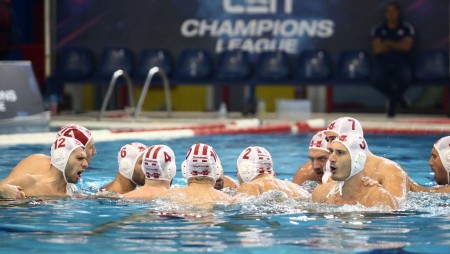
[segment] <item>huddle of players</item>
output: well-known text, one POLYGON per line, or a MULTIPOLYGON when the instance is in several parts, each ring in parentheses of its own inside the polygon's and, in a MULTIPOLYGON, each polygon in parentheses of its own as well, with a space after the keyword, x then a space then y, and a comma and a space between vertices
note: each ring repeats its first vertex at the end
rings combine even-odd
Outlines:
MULTIPOLYGON (((232 179, 224 175, 220 159, 212 147, 205 144, 194 144, 189 150, 181 166, 181 171, 188 183, 188 187, 178 188, 171 188, 171 183, 177 171, 175 155, 171 148, 165 145, 153 145, 148 147, 143 144, 135 142, 123 146, 118 153, 118 171, 115 177, 111 182, 100 188, 98 195, 116 193, 125 198, 138 198, 153 199, 157 197, 165 198, 178 203, 203 207, 210 207, 217 203, 232 202, 239 196, 257 195, 270 190, 280 190, 290 197, 303 197, 309 194, 296 184, 279 180, 274 175, 271 156, 267 150, 261 147, 248 147, 242 152, 237 161, 239 185, 232 179), (238 195, 232 197, 220 190, 225 187, 236 188, 238 195)), ((71 194, 72 186, 80 180, 89 162, 96 153, 93 136, 90 131, 80 125, 68 125, 61 128, 54 143, 51 147, 51 155, 35 154, 31 155, 19 162, 7 177, 0 182, 0 198, 7 199, 23 198, 29 196, 63 196, 71 194)))
MULTIPOLYGON (((181 166, 182 176, 187 179, 188 186, 179 188, 169 188, 176 173, 175 155, 171 148, 165 145, 153 145, 148 147, 140 143, 125 144, 118 153, 118 172, 114 180, 102 187, 98 194, 116 193, 125 198, 142 198, 151 200, 160 197, 181 204, 209 208, 216 204, 235 202, 246 196, 255 196, 271 190, 281 191, 289 197, 300 198, 307 198, 311 195, 299 186, 306 181, 314 181, 319 183, 312 193, 312 201, 333 204, 347 204, 396 209, 406 200, 408 191, 425 191, 448 192, 450 188, 439 186, 427 189, 413 182, 398 164, 385 158, 372 154, 364 138, 361 124, 355 118, 343 117, 330 123, 327 129, 319 132, 312 138, 309 148, 310 161, 304 164, 295 174, 292 183, 280 180, 275 177, 271 155, 265 148, 254 146, 244 149, 237 160, 236 168, 239 184, 224 174, 220 159, 212 147, 206 144, 195 144, 189 149, 181 166), (237 195, 231 196, 219 190, 227 187, 236 189, 237 195)), ((79 181, 90 160, 96 153, 92 134, 84 127, 77 125, 68 125, 61 128, 51 148, 51 157, 37 153, 22 160, 0 184, 0 198, 23 198, 27 196, 62 196, 71 194, 71 186, 79 181)), ((429 163, 435 174, 435 178, 438 184, 449 184, 450 163, 440 159, 450 157, 450 137, 444 137, 434 145, 429 163)))

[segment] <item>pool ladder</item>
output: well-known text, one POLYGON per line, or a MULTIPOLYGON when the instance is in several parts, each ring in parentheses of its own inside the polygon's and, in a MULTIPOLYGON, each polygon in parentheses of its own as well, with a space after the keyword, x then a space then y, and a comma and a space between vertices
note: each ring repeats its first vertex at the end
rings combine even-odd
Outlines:
POLYGON ((98 114, 97 120, 102 120, 104 112, 106 111, 106 108, 111 98, 113 90, 119 78, 122 77, 125 79, 128 90, 129 102, 129 107, 133 113, 134 120, 136 121, 138 117, 141 112, 144 101, 154 75, 158 73, 162 79, 165 93, 165 97, 167 117, 171 117, 172 109, 171 97, 168 79, 163 69, 156 67, 152 67, 148 72, 144 85, 143 89, 140 95, 138 103, 136 107, 137 108, 133 108, 134 103, 133 90, 133 83, 129 75, 125 71, 121 70, 115 71, 111 79, 107 92, 103 101, 101 109, 98 114))

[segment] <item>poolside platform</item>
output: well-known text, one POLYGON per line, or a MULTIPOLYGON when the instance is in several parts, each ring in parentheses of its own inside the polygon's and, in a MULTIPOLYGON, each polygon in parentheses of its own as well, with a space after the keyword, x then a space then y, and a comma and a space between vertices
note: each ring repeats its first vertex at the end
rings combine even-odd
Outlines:
POLYGON ((267 113, 262 119, 251 117, 242 117, 240 113, 230 113, 227 118, 219 118, 216 112, 173 112, 169 118, 165 112, 145 112, 137 120, 122 112, 108 112, 102 120, 98 122, 95 112, 83 114, 68 114, 51 117, 49 132, 5 134, 0 135, 0 145, 23 144, 47 144, 53 141, 57 129, 65 124, 74 123, 82 125, 92 130, 96 141, 102 141, 132 139, 167 139, 205 135, 261 134, 268 133, 304 133, 317 131, 326 128, 329 122, 341 116, 350 116, 359 120, 364 128, 365 133, 396 134, 439 134, 448 135, 450 131, 450 118, 430 115, 399 115, 394 118, 387 118, 384 114, 336 113, 329 114, 319 113, 313 113, 309 119, 295 121, 284 119, 279 119, 275 113, 267 113))

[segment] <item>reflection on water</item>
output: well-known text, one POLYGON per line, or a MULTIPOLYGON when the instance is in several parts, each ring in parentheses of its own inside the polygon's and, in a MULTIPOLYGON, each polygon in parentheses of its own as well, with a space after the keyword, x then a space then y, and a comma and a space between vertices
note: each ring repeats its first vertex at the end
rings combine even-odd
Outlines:
POLYGON ((48 200, 35 200, 2 202, 0 208, 0 236, 4 239, 9 239, 10 244, 0 247, 3 251, 30 251, 32 246, 51 245, 63 249, 69 246, 98 246, 126 252, 166 252, 183 251, 208 252, 259 250, 270 247, 282 250, 291 249, 316 252, 337 251, 351 252, 378 249, 390 250, 410 248, 414 246, 432 243, 441 246, 449 245, 450 227, 450 215, 448 209, 449 196, 445 194, 414 193, 410 195, 410 202, 398 211, 384 212, 377 212, 357 206, 326 206, 305 200, 281 199, 282 194, 271 192, 260 197, 251 199, 239 204, 218 207, 211 211, 186 209, 160 200, 149 202, 102 198, 96 199, 83 199, 79 198, 48 200), (12 245, 23 241, 31 242, 29 245, 12 245))

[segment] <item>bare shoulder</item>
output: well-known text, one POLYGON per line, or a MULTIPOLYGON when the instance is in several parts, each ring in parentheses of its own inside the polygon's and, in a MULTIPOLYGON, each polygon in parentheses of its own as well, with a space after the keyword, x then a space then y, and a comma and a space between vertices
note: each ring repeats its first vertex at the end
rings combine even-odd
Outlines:
POLYGON ((24 163, 43 163, 50 162, 50 157, 44 154, 33 154, 28 156, 19 162, 19 164, 24 163))
POLYGON ((387 180, 391 182, 391 183, 398 182, 398 184, 405 181, 408 176, 404 170, 396 163, 388 159, 384 158, 380 163, 378 168, 381 176, 384 180, 383 183, 387 180))
POLYGON ((310 193, 300 186, 294 183, 286 181, 283 181, 284 185, 285 183, 291 191, 292 193, 292 197, 301 198, 308 198, 311 196, 310 193))
POLYGON ((170 196, 182 193, 184 193, 184 191, 186 187, 182 187, 178 188, 172 188, 168 190, 159 196, 170 196))
POLYGON ((325 202, 327 198, 327 196, 331 189, 336 183, 334 182, 328 182, 330 183, 323 184, 319 184, 312 192, 312 200, 315 202, 325 202))
POLYGON ((224 182, 224 186, 222 187, 227 188, 231 188, 233 189, 238 187, 239 186, 235 180, 228 176, 224 176, 223 178, 224 182))
POLYGON ((216 201, 226 201, 228 202, 232 200, 232 197, 224 192, 213 189, 214 192, 216 197, 216 201))
POLYGON ((383 188, 378 186, 372 186, 368 191, 365 198, 364 198, 362 204, 368 207, 377 207, 379 206, 384 207, 388 207, 392 209, 397 209, 399 206, 398 201, 387 191, 383 188))
POLYGON ((44 168, 48 168, 50 165, 51 161, 50 157, 44 154, 33 154, 23 159, 12 169, 11 174, 16 173, 31 173, 35 172, 44 168))
POLYGON ((237 189, 237 193, 247 194, 250 195, 258 195, 260 194, 259 187, 257 184, 253 183, 242 183, 237 189))
POLYGON ((384 157, 376 156, 377 160, 377 166, 378 170, 383 171, 381 172, 385 171, 389 173, 399 173, 401 174, 405 173, 403 169, 401 168, 399 164, 389 159, 384 157))
POLYGON ((146 193, 143 192, 142 187, 139 189, 133 190, 129 192, 125 193, 121 195, 124 198, 135 198, 144 197, 144 194, 146 193))
POLYGON ((312 174, 314 174, 314 172, 312 168, 311 163, 310 161, 309 161, 305 163, 300 167, 299 167, 297 171, 294 175, 292 181, 294 183, 300 185, 304 182, 308 180, 310 180, 312 174))

